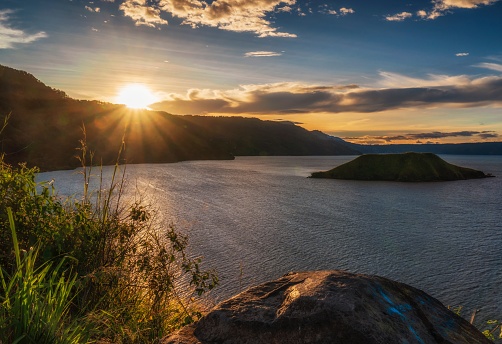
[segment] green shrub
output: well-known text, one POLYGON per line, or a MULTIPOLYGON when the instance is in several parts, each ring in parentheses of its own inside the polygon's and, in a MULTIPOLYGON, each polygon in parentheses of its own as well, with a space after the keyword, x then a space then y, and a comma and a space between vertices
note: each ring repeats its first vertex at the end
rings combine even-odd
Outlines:
MULTIPOLYGON (((69 309, 69 320, 63 322, 82 321, 83 317, 99 331, 92 338, 102 342, 125 343, 137 343, 154 342, 164 335, 186 324, 197 320, 201 315, 198 297, 217 285, 218 280, 214 272, 201 270, 201 259, 189 257, 186 253, 188 238, 171 225, 166 228, 160 226, 154 209, 138 200, 126 205, 122 197, 125 185, 125 168, 120 165, 124 144, 120 148, 110 184, 104 186, 101 170, 99 187, 94 192, 88 189, 91 179, 93 154, 87 151, 84 137, 79 148, 84 187, 82 199, 69 198, 62 200, 56 193, 52 183, 35 183, 35 177, 38 169, 24 166, 13 167, 5 163, 0 154, 0 263, 4 271, 14 278, 19 269, 15 252, 17 247, 28 252, 32 271, 53 278, 63 284, 70 294, 73 304, 69 309), (10 234, 11 220, 16 224, 17 239, 13 241, 10 234), (76 273, 70 277, 65 276, 70 269, 76 273), (80 293, 76 293, 75 285, 79 286, 80 293), (12 219, 7 215, 12 208, 12 219)), ((0 321, 9 322, 9 315, 5 314, 0 321)), ((48 290, 40 289, 37 296, 48 290)), ((7 292, 7 281, 2 291, 7 292)))
POLYGON ((2 340, 8 343, 35 343, 39 344, 72 343, 86 343, 91 335, 90 328, 82 324, 77 320, 71 320, 69 313, 71 303, 76 294, 77 275, 62 269, 65 259, 62 259, 55 268, 51 261, 42 263, 39 267, 34 266, 38 256, 38 248, 31 248, 21 256, 21 252, 19 248, 11 209, 7 209, 16 263, 14 273, 10 275, 0 270, 0 279, 2 290, 0 297, 0 332, 3 336, 2 340))

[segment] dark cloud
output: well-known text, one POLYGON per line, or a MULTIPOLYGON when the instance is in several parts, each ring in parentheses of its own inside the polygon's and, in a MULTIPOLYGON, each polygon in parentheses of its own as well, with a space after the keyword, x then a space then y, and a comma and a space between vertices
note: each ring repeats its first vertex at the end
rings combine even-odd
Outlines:
MULTIPOLYGON (((416 143, 423 143, 422 139, 423 140, 427 140, 426 143, 434 143, 429 140, 435 140, 453 137, 478 137, 482 139, 496 138, 500 136, 496 132, 492 131, 468 131, 446 132, 442 132, 434 131, 436 132, 418 133, 412 133, 397 135, 389 136, 391 135, 370 136, 360 137, 344 137, 344 139, 351 140, 362 140, 360 139, 369 140, 376 142, 383 141, 387 142, 400 141, 416 141, 416 143)), ((439 141, 435 141, 436 143, 439 141)))
POLYGON ((492 132, 483 132, 477 135, 483 139, 496 138, 500 136, 496 133, 492 132))
POLYGON ((226 101, 222 99, 198 99, 192 100, 176 99, 172 99, 174 100, 165 101, 153 104, 149 106, 151 109, 165 111, 170 113, 179 114, 197 114, 208 113, 225 112, 225 108, 231 105, 226 101))
POLYGON ((276 122, 280 122, 282 123, 296 125, 301 125, 305 123, 295 121, 291 121, 283 119, 275 119, 276 122))
POLYGON ((234 114, 250 113, 273 114, 320 112, 338 113, 343 112, 357 112, 368 113, 399 109, 454 105, 460 107, 471 107, 498 104, 502 104, 502 77, 487 77, 466 82, 462 84, 449 86, 373 89, 362 89, 356 85, 334 86, 317 86, 289 84, 255 85, 245 87, 227 92, 221 91, 212 95, 213 99, 205 99, 203 95, 192 96, 198 90, 192 90, 185 99, 179 98, 155 104, 153 108, 179 113, 216 112, 234 114))

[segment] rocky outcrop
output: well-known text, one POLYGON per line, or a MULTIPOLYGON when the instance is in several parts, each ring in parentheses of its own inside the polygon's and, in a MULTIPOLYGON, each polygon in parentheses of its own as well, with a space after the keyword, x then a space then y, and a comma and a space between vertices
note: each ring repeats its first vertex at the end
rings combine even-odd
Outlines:
POLYGON ((466 321, 450 311, 437 300, 416 288, 380 277, 357 274, 337 270, 333 271, 300 272, 291 273, 276 280, 252 288, 220 304, 198 322, 163 340, 162 344, 207 344, 211 343, 242 344, 266 343, 281 344, 310 343, 387 344, 415 343, 419 344, 438 343, 460 343, 471 344, 491 342, 466 321))
POLYGON ((351 161, 327 171, 321 172, 315 172, 311 174, 311 178, 323 178, 357 180, 390 181, 413 182, 448 181, 483 178, 492 176, 481 171, 450 164, 434 154, 430 153, 417 153, 409 152, 400 154, 369 154, 363 155, 351 161))

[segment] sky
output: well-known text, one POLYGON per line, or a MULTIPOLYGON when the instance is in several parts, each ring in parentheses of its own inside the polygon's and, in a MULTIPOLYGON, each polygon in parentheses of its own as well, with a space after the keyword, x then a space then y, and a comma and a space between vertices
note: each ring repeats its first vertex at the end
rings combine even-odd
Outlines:
POLYGON ((0 64, 27 71, 49 86, 63 90, 73 98, 125 103, 124 97, 142 97, 148 100, 150 108, 177 114, 256 117, 266 120, 291 121, 310 130, 317 130, 358 143, 374 144, 502 141, 502 0, 379 0, 310 1, 276 0, 0 0, 0 64), (124 93, 122 89, 132 84, 141 85, 143 91, 124 93))

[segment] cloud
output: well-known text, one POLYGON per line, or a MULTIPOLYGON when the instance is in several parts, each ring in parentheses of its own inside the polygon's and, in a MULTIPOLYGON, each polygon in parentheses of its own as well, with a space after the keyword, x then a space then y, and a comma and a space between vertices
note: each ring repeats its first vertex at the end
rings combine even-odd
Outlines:
POLYGON ((459 131, 455 132, 432 132, 426 133, 410 134, 406 134, 406 137, 413 139, 438 139, 450 137, 470 137, 474 136, 483 135, 485 138, 490 137, 498 137, 497 133, 493 131, 481 131, 483 132, 475 131, 459 131))
POLYGON ((390 21, 403 21, 408 18, 412 17, 412 14, 408 12, 403 12, 393 15, 389 15, 385 16, 385 20, 390 21))
POLYGON ((96 13, 100 12, 100 8, 98 7, 93 8, 89 6, 85 6, 85 9, 91 12, 96 12, 96 13))
POLYGON ((499 1, 500 0, 433 0, 432 2, 434 5, 431 11, 427 12, 423 9, 416 14, 423 18, 433 20, 448 13, 450 10, 459 8, 466 9, 474 9, 480 6, 491 5, 499 1))
POLYGON ((499 0, 437 0, 433 3, 435 3, 435 8, 440 8, 438 9, 444 10, 452 8, 460 8, 469 9, 476 8, 482 5, 490 5, 495 3, 499 0))
MULTIPOLYGON (((414 141, 417 143, 423 143, 423 140, 428 140, 427 143, 434 143, 429 140, 437 140, 454 137, 476 137, 484 140, 493 138, 497 138, 500 136, 494 131, 468 131, 446 132, 433 131, 435 132, 417 133, 411 133, 396 135, 366 135, 362 137, 342 137, 346 140, 353 140, 376 143, 381 143, 382 140, 388 143, 395 141, 414 141)), ((439 141, 433 141, 437 143, 439 141)))
POLYGON ((278 12, 284 12, 291 13, 293 10, 294 9, 290 6, 284 6, 277 9, 278 12))
POLYGON ((356 11, 351 8, 347 8, 344 7, 340 8, 340 11, 341 15, 354 14, 355 12, 356 11))
POLYGON ((269 57, 280 56, 283 54, 278 52, 264 51, 256 51, 254 52, 249 52, 245 53, 244 57, 269 57))
POLYGON ((476 67, 483 68, 492 70, 500 72, 502 72, 502 64, 490 63, 480 63, 476 65, 473 66, 476 67))
POLYGON ((428 87, 433 87, 457 85, 457 86, 470 84, 471 80, 470 78, 464 75, 454 76, 443 75, 429 74, 427 78, 415 78, 395 73, 382 71, 379 74, 381 78, 378 82, 377 85, 383 88, 405 88, 428 87))
POLYGON ((347 8, 343 7, 338 10, 340 11, 337 11, 333 9, 326 9, 327 5, 325 5, 323 9, 320 12, 322 13, 339 16, 344 16, 350 14, 354 14, 355 12, 356 11, 351 8, 347 8))
POLYGON ((465 52, 461 52, 463 53, 456 53, 455 56, 460 57, 464 57, 469 55, 469 53, 465 52))
POLYGON ((42 31, 34 34, 28 34, 21 30, 10 27, 9 23, 10 15, 14 13, 14 11, 8 9, 6 10, 0 10, 0 49, 7 49, 14 48, 16 44, 25 44, 34 42, 42 38, 48 37, 46 33, 42 31))
POLYGON ((425 10, 420 10, 416 12, 416 15, 424 19, 427 18, 428 14, 427 13, 425 10))
POLYGON ((465 76, 439 76, 433 75, 426 79, 417 79, 386 72, 381 72, 382 79, 378 84, 390 86, 378 88, 364 88, 357 85, 313 85, 301 83, 279 83, 255 85, 244 85, 232 90, 191 90, 185 95, 173 94, 165 101, 155 104, 152 108, 180 114, 185 113, 268 114, 319 113, 335 113, 350 112, 369 113, 400 109, 442 107, 461 107, 502 106, 502 77, 495 76, 472 79, 465 76))
MULTIPOLYGON (((450 12, 454 9, 460 8, 465 9, 474 9, 480 7, 480 6, 491 5, 499 1, 500 0, 431 0, 432 8, 429 10, 421 9, 416 12, 416 16, 422 19, 433 20, 446 14, 450 12)), ((403 12, 393 15, 388 15, 384 18, 388 21, 403 21, 412 17, 413 17, 413 14, 408 12, 403 12)))
POLYGON ((148 3, 144 0, 126 0, 120 7, 125 16, 131 17, 138 25, 146 25, 154 27, 168 23, 159 17, 163 12, 182 19, 182 24, 197 28, 201 26, 207 26, 235 32, 251 32, 261 37, 297 37, 291 33, 278 31, 266 17, 270 14, 281 12, 290 12, 297 0, 255 0, 251 1, 235 0, 215 0, 211 1, 195 0, 160 0, 148 3))
POLYGON ((123 11, 125 16, 127 16, 134 20, 136 26, 140 26, 143 25, 151 27, 157 27, 157 25, 166 25, 169 23, 160 17, 161 11, 156 7, 147 5, 147 0, 125 0, 118 8, 123 11))

